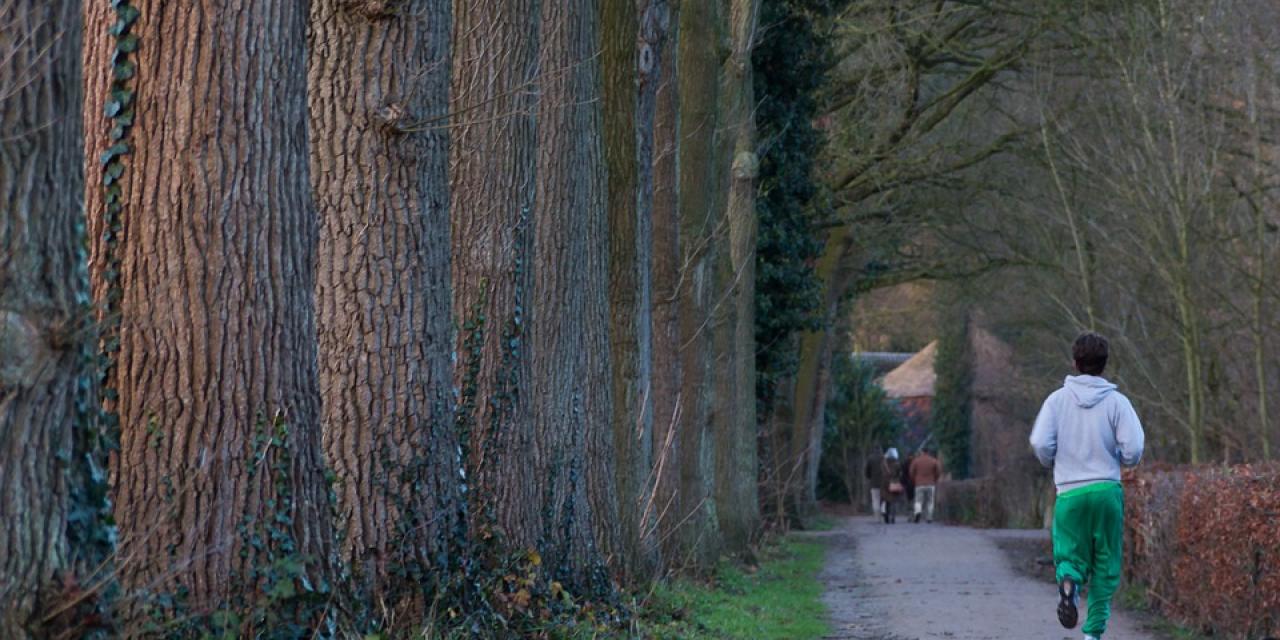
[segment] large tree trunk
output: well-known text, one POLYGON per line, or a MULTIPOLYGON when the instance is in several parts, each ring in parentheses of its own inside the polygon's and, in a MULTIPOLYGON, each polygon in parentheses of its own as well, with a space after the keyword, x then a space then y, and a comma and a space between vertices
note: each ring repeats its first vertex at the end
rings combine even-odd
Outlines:
POLYGON ((581 579, 601 561, 600 551, 616 550, 616 494, 608 461, 612 455, 607 279, 609 274, 602 125, 599 101, 599 14, 593 2, 576 0, 571 7, 560 3, 455 2, 453 108, 456 119, 452 169, 453 190, 454 307, 461 319, 459 384, 463 392, 459 421, 467 437, 468 476, 477 483, 471 503, 474 533, 498 532, 508 548, 538 548, 547 557, 554 572, 566 578, 581 579))
POLYGON ((542 4, 537 173, 537 203, 535 208, 533 270, 536 296, 530 300, 530 342, 534 355, 534 419, 543 508, 551 519, 543 523, 543 535, 569 575, 579 575, 601 559, 598 552, 609 554, 617 550, 617 497, 611 465, 613 456, 609 323, 609 236, 600 98, 599 7, 595 0, 570 0, 542 4))
POLYGON ((730 175, 718 264, 717 305, 723 321, 716 324, 717 357, 716 442, 716 511, 727 551, 738 554, 746 550, 759 527, 760 514, 758 476, 754 322, 756 218, 755 202, 758 161, 755 151, 754 98, 751 55, 758 11, 758 0, 731 0, 727 3, 732 50, 721 75, 721 112, 727 131, 723 142, 730 175))
POLYGON ((676 534, 681 521, 680 488, 680 414, 683 386, 678 302, 681 270, 681 242, 679 230, 679 189, 678 158, 680 145, 679 84, 677 80, 676 52, 679 39, 678 5, 657 0, 643 17, 646 41, 653 55, 651 72, 641 87, 641 101, 652 100, 653 117, 652 194, 652 341, 653 463, 641 518, 657 537, 665 566, 673 564, 678 557, 679 546, 676 534))
POLYGON ((450 9, 448 0, 416 0, 392 10, 384 5, 359 5, 339 0, 312 0, 309 68, 312 178, 320 222, 316 297, 325 453, 337 477, 339 505, 345 527, 342 554, 366 588, 382 592, 393 575, 416 576, 447 568, 457 510, 455 486, 459 467, 452 421, 447 129, 450 9))
POLYGON ((604 0, 602 18, 605 153, 608 172, 608 204, 610 252, 610 350, 612 361, 614 468, 618 497, 621 568, 633 576, 646 573, 654 566, 654 533, 649 520, 643 519, 647 479, 652 463, 653 402, 651 392, 651 329, 652 165, 653 147, 654 47, 641 29, 641 19, 650 20, 657 0, 604 0))
POLYGON ((533 463, 537 458, 531 412, 533 388, 531 362, 525 334, 532 292, 532 221, 535 193, 537 21, 528 19, 538 4, 532 0, 454 0, 453 57, 450 99, 453 117, 450 162, 453 309, 461 329, 456 339, 457 365, 454 378, 461 394, 458 410, 459 441, 463 449, 470 530, 477 540, 488 539, 500 530, 512 547, 537 545, 541 532, 541 482, 533 463))
POLYGON ((90 401, 81 390, 89 373, 81 334, 88 292, 84 274, 83 223, 80 193, 83 184, 80 49, 81 19, 79 3, 66 0, 39 2, 13 0, 0 3, 0 119, 7 133, 0 147, 0 487, 0 638, 25 638, 37 625, 30 618, 43 604, 38 597, 64 572, 73 572, 83 555, 68 538, 68 514, 72 509, 93 513, 79 482, 80 467, 90 464, 76 447, 74 430, 89 428, 75 408, 90 401))
MULTIPOLYGON (((118 291, 118 352, 107 387, 119 390, 120 449, 113 472, 114 511, 121 530, 120 571, 125 587, 160 594, 186 592, 185 602, 196 611, 286 581, 299 590, 323 583, 331 550, 330 509, 322 460, 313 299, 313 276, 316 229, 308 172, 306 77, 306 4, 276 0, 226 0, 211 7, 186 3, 145 3, 135 27, 138 51, 133 98, 115 94, 112 109, 134 116, 137 144, 118 181, 123 233, 117 238, 103 240, 104 221, 94 215, 94 270, 97 290, 118 291), (280 562, 304 563, 309 576, 279 575, 280 562)), ((108 79, 113 46, 107 35, 118 14, 106 2, 87 7, 86 33, 95 40, 86 51, 86 66, 98 78, 108 79)), ((92 83, 87 102, 97 114, 107 101, 104 79, 92 83)), ((88 149, 107 148, 107 126, 89 128, 88 149)), ((89 211, 101 211, 102 194, 88 190, 89 211)))
POLYGON ((682 374, 679 431, 680 496, 679 531, 682 559, 698 567, 708 567, 721 552, 715 502, 712 415, 715 387, 712 357, 716 299, 714 266, 718 250, 724 176, 717 151, 719 60, 717 48, 708 44, 720 41, 718 2, 696 2, 681 6, 677 67, 679 90, 679 194, 680 276, 678 285, 680 352, 682 374))

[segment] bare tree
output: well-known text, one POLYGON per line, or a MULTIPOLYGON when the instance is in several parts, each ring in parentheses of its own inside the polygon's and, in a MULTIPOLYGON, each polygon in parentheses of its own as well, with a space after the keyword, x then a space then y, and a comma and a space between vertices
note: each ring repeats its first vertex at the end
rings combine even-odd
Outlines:
POLYGON ((609 0, 602 5, 604 137, 607 168, 610 253, 610 334, 612 366, 614 469, 616 480, 622 566, 631 575, 649 573, 656 565, 656 538, 652 514, 644 511, 649 495, 649 475, 653 465, 653 431, 654 425, 652 323, 653 174, 655 102, 659 64, 665 42, 666 3, 658 1, 609 0))
POLYGON ((722 169, 728 171, 727 190, 716 268, 715 367, 718 371, 714 411, 715 437, 716 511, 727 552, 738 553, 746 550, 760 527, 760 508, 757 483, 758 473, 754 320, 755 302, 756 193, 759 168, 754 110, 755 96, 753 81, 752 51, 757 32, 759 0, 734 0, 727 3, 724 11, 733 48, 721 71, 722 169))
POLYGON ((585 1, 570 6, 490 2, 455 2, 452 114, 455 118, 451 168, 454 307, 462 326, 458 341, 459 424, 466 457, 472 533, 480 540, 495 536, 512 549, 541 549, 556 570, 584 580, 602 560, 601 551, 617 549, 616 496, 609 462, 612 452, 608 301, 609 255, 599 92, 599 10, 585 1))
MULTIPOLYGON (((129 79, 128 90, 108 87, 117 44, 109 35, 123 14, 104 3, 87 7, 85 68, 94 70, 86 99, 92 114, 126 115, 139 134, 134 149, 111 176, 119 185, 106 196, 121 203, 123 230, 118 236, 98 214, 92 217, 94 289, 111 291, 120 324, 109 335, 114 363, 106 385, 120 394, 110 407, 119 416, 120 448, 113 461, 113 502, 121 533, 119 566, 124 586, 129 592, 184 595, 185 604, 205 612, 237 600, 256 602, 278 584, 306 594, 327 584, 332 541, 328 493, 322 459, 313 294, 316 227, 308 171, 305 4, 232 1, 212 9, 176 3, 121 10, 138 18, 128 48, 137 50, 135 61, 113 77, 129 79)), ((85 148, 101 151, 111 146, 112 123, 93 118, 85 148)), ((88 190, 89 211, 102 212, 104 193, 88 190)))
POLYGON ((85 357, 88 284, 85 275, 83 211, 80 198, 84 172, 81 144, 81 18, 78 2, 0 1, 0 118, 6 125, 0 150, 0 483, 5 487, 0 502, 0 635, 10 638, 29 638, 43 623, 33 617, 54 607, 59 584, 87 579, 94 557, 86 554, 74 536, 98 514, 91 503, 91 487, 82 486, 94 461, 85 457, 81 433, 93 428, 89 397, 90 363, 85 357), (82 524, 68 526, 73 513, 82 524))
POLYGON ((457 444, 452 423, 448 155, 449 35, 450 6, 447 0, 423 0, 390 6, 317 0, 311 3, 309 53, 312 179, 320 221, 316 297, 325 449, 338 481, 337 491, 344 529, 342 554, 350 567, 376 592, 394 592, 391 576, 420 576, 447 571, 460 547, 454 531, 459 516, 457 444))

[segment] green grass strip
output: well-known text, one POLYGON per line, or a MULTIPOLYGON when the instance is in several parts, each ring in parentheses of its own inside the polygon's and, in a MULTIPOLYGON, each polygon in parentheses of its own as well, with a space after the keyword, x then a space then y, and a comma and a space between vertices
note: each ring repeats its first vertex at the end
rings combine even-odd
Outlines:
POLYGON ((822 543, 791 538, 767 549, 762 554, 760 567, 754 571, 731 563, 722 563, 710 581, 683 579, 657 587, 647 604, 641 625, 644 637, 679 639, 771 639, 802 640, 822 637, 829 631, 826 608, 821 601, 823 587, 817 577, 824 561, 825 549, 822 543))

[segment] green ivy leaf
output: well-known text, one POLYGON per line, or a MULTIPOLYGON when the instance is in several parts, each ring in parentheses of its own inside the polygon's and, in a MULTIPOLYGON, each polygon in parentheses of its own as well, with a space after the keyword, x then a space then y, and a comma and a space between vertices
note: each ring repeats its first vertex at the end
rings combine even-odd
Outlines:
POLYGON ((128 53, 136 52, 138 45, 138 38, 136 34, 128 34, 121 38, 120 39, 117 44, 117 51, 128 53))
POLYGON ((127 80, 134 77, 136 70, 136 64, 130 61, 126 61, 115 65, 113 69, 116 80, 127 80))
POLYGON ((133 24, 140 16, 140 12, 137 8, 130 5, 121 4, 116 7, 117 14, 120 22, 124 23, 126 27, 133 24))
POLYGON ((121 103, 115 100, 110 100, 106 105, 104 111, 106 117, 111 118, 117 115, 120 111, 122 107, 121 103))
POLYGON ((130 149, 127 143, 119 142, 108 148, 100 157, 100 162, 102 165, 106 165, 119 156, 129 153, 130 149))
POLYGON ((113 100, 119 102, 122 107, 127 106, 131 103, 134 96, 133 92, 131 90, 124 88, 116 88, 111 91, 111 96, 113 100))
POLYGON ((294 597, 297 593, 291 580, 281 580, 269 591, 269 597, 274 600, 285 600, 294 597))

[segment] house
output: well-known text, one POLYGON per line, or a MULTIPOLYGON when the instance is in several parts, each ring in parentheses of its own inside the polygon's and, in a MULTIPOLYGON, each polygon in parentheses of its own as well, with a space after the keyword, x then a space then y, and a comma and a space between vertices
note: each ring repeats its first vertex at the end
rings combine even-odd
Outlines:
POLYGON ((880 382, 880 386, 885 390, 886 395, 897 403, 899 411, 906 423, 906 431, 903 444, 913 449, 922 444, 928 433, 937 377, 935 367, 938 344, 935 340, 887 374, 880 382))

